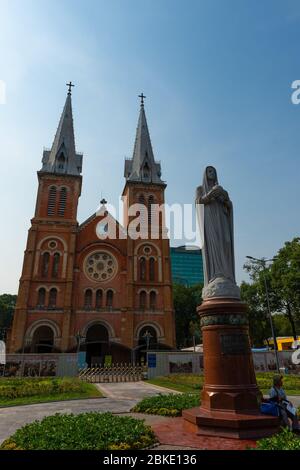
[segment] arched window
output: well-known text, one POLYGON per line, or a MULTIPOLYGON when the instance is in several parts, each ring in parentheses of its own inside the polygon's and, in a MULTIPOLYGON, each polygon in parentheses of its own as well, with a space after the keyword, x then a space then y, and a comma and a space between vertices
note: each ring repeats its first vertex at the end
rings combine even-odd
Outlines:
POLYGON ((143 194, 140 194, 138 199, 139 203, 140 204, 146 205, 145 204, 145 198, 143 194))
POLYGON ((38 299, 37 306, 39 307, 43 307, 45 306, 46 292, 45 288, 40 288, 38 292, 38 299))
POLYGON ((154 203, 154 198, 151 194, 148 199, 148 222, 149 230, 151 227, 153 211, 153 207, 152 207, 154 203))
POLYGON ((145 291, 141 291, 139 295, 139 307, 141 310, 145 310, 146 309, 146 305, 147 295, 145 291))
POLYGON ((56 203, 56 197, 57 191, 55 186, 51 186, 49 190, 48 203, 48 209, 47 213, 49 217, 50 216, 54 215, 56 203))
POLYGON ((155 279, 155 260, 152 256, 149 260, 149 279, 150 281, 154 281, 155 279))
MULTIPOLYGON (((150 169, 148 164, 147 161, 144 165, 143 170, 143 178, 148 180, 150 176, 150 169)), ((147 157, 147 152, 146 155, 147 157)))
POLYGON ((150 294, 150 308, 151 310, 155 310, 156 308, 156 302, 157 296, 155 291, 151 291, 150 294))
POLYGON ((55 288, 51 288, 49 294, 49 308, 56 308, 57 300, 57 289, 55 288))
POLYGON ((59 253, 55 253, 53 257, 52 273, 52 277, 58 277, 59 264, 60 260, 60 255, 59 253))
POLYGON ((141 281, 145 281, 146 279, 146 259, 143 257, 141 257, 139 261, 140 274, 139 277, 141 281))
POLYGON ((59 216, 64 216, 66 207, 67 195, 67 188, 63 187, 62 189, 61 187, 60 194, 59 207, 58 212, 59 216))
POLYGON ((61 153, 58 158, 58 169, 59 171, 63 171, 65 168, 65 157, 63 153, 61 153))
POLYGON ((42 256, 42 266, 41 273, 43 277, 47 277, 48 275, 49 268, 50 254, 47 252, 45 252, 42 256))
POLYGON ((113 292, 112 290, 108 290, 106 296, 106 307, 112 308, 113 304, 113 292))
POLYGON ((103 297, 103 293, 101 289, 98 289, 96 292, 96 308, 100 308, 102 307, 103 297))
POLYGON ((92 307, 92 298, 93 294, 91 289, 87 289, 85 292, 84 299, 84 307, 87 309, 91 309, 92 307))
MULTIPOLYGON (((143 194, 141 194, 140 196, 139 194, 138 202, 140 206, 139 208, 140 216, 140 224, 141 222, 140 232, 141 232, 145 231, 146 227, 147 219, 147 208, 145 198, 143 194)), ((146 231, 147 232, 147 229, 146 231)))

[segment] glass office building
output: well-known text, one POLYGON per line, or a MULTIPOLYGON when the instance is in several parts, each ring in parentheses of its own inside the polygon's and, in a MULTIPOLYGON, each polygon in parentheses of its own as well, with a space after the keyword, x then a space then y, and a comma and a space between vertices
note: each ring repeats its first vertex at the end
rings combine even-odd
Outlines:
POLYGON ((203 283, 203 266, 202 253, 200 248, 196 246, 188 246, 170 247, 172 278, 174 283, 182 284, 187 286, 191 286, 199 283, 203 283))

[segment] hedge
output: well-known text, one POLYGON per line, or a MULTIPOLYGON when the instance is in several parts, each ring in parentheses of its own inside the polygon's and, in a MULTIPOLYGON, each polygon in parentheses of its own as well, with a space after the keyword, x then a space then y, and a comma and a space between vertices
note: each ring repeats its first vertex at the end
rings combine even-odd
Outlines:
POLYGON ((156 440, 154 435, 150 427, 145 425, 143 421, 129 417, 122 417, 107 413, 91 412, 77 415, 71 414, 57 414, 47 417, 40 421, 35 421, 20 428, 8 439, 4 441, 0 447, 1 450, 112 450, 143 449, 153 444, 156 440))
POLYGON ((194 407, 199 406, 200 400, 198 394, 183 393, 185 394, 172 394, 162 395, 162 394, 144 399, 135 406, 131 411, 145 413, 150 414, 154 414, 166 416, 181 416, 182 410, 194 407))

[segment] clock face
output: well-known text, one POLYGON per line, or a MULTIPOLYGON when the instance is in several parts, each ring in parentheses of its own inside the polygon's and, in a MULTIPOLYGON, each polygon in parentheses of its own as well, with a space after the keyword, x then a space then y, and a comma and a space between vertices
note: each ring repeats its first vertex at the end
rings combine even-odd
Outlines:
POLYGON ((85 259, 84 265, 84 269, 86 276, 96 282, 105 282, 111 279, 116 275, 118 266, 116 259, 114 256, 107 252, 103 252, 99 251, 91 254, 85 259))

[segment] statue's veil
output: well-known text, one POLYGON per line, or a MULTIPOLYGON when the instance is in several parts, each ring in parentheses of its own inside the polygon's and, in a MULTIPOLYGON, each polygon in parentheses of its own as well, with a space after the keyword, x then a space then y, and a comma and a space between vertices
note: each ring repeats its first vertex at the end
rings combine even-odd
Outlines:
MULTIPOLYGON (((201 190, 201 196, 203 196, 207 194, 212 188, 214 186, 218 184, 217 172, 215 168, 211 166, 207 166, 205 169, 203 176, 203 181, 202 186, 198 188, 197 192, 201 190), (209 168, 213 168, 215 173, 215 179, 214 181, 210 181, 207 176, 207 169, 209 168)), ((201 204, 197 203, 198 194, 196 194, 196 211, 198 219, 199 225, 200 244, 200 248, 202 249, 204 245, 204 216, 205 212, 204 209, 204 204, 201 204)))
POLYGON ((203 195, 205 195, 211 190, 213 186, 218 185, 218 183, 217 172, 215 168, 211 166, 207 166, 205 169, 203 177, 203 182, 202 186, 203 190, 203 195), (207 171, 210 167, 211 168, 214 170, 215 174, 215 180, 210 182, 210 181, 207 176, 207 171))

